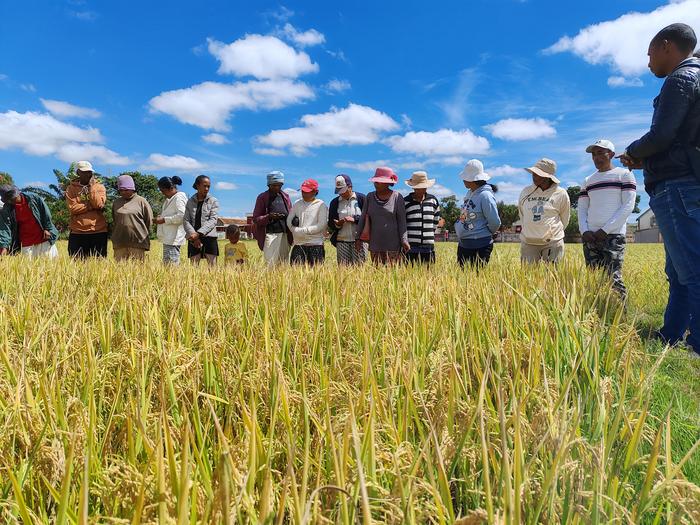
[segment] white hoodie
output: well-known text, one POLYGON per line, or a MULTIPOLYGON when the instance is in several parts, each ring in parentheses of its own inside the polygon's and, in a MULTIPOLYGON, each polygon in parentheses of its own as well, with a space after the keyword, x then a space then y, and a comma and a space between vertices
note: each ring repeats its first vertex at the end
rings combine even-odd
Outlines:
POLYGON ((324 242, 324 233, 327 229, 328 215, 328 209, 324 202, 319 199, 315 199, 311 202, 307 202, 301 199, 294 203, 287 217, 287 225, 292 233, 294 238, 294 245, 322 245, 324 242), (296 216, 299 220, 298 227, 291 224, 296 216))
POLYGON ((165 200, 163 206, 160 216, 165 219, 165 223, 157 225, 157 238, 165 245, 181 246, 185 244, 186 238, 185 231, 183 225, 183 219, 188 198, 184 192, 177 192, 174 196, 165 200))
POLYGON ((545 192, 533 184, 523 189, 518 202, 519 215, 522 222, 521 241, 530 245, 546 245, 564 239, 565 229, 569 222, 570 216, 570 202, 567 191, 556 184, 552 184, 545 192))

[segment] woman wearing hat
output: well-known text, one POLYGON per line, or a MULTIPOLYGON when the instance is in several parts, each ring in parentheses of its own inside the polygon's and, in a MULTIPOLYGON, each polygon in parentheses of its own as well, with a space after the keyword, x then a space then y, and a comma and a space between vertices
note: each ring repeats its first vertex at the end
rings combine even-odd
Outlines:
POLYGON ((187 202, 183 219, 183 224, 188 242, 188 257, 193 263, 197 264, 205 257, 210 266, 215 265, 219 254, 218 239, 216 229, 219 207, 219 201, 209 193, 211 182, 208 176, 198 175, 192 187, 197 191, 187 202))
POLYGON ((152 209, 146 199, 137 194, 133 178, 127 174, 117 177, 117 188, 120 195, 113 203, 113 223, 112 238, 115 260, 119 261, 131 259, 142 261, 146 258, 144 253, 150 249, 150 234, 153 217, 152 209))
POLYGON ((360 237, 356 242, 356 248, 361 250, 363 240, 368 240, 371 258, 374 263, 391 264, 399 262, 402 256, 402 249, 406 251, 411 250, 408 241, 404 200, 400 193, 390 188, 398 182, 398 177, 390 167, 378 167, 370 181, 374 183, 375 191, 368 194, 364 204, 358 228, 361 233, 360 237))
POLYGON ((271 266, 288 261, 290 247, 293 243, 293 235, 287 226, 286 219, 292 206, 289 196, 282 189, 284 182, 284 174, 279 171, 273 171, 267 174, 268 190, 258 195, 253 212, 253 235, 257 242, 267 264, 271 266))
POLYGON ((108 232, 107 224, 104 214, 107 199, 105 186, 96 179, 92 165, 87 161, 79 161, 76 165, 76 172, 77 176, 68 186, 65 192, 65 196, 70 215, 68 250, 70 256, 80 258, 92 256, 105 258, 107 254, 108 232))
POLYGON ((435 238, 435 229, 440 223, 440 213, 439 202, 434 195, 427 193, 427 190, 435 184, 435 179, 428 179, 426 171, 415 171, 406 183, 414 191, 404 198, 405 203, 408 238, 410 249, 407 253, 408 262, 429 264, 435 262, 435 252, 434 248, 435 238))
POLYGON ((364 194, 353 191, 351 178, 347 175, 337 175, 335 185, 335 192, 338 196, 330 202, 329 210, 328 227, 331 233, 330 241, 336 248, 337 261, 339 265, 348 265, 361 264, 365 262, 367 253, 367 244, 363 242, 360 250, 356 249, 355 242, 361 234, 358 227, 364 203, 366 198, 364 194))
POLYGON ((291 252, 290 263, 295 264, 306 264, 310 266, 323 263, 325 258, 324 241, 324 234, 327 228, 328 214, 328 209, 324 202, 317 198, 318 190, 318 182, 312 179, 306 179, 300 187, 302 198, 295 202, 286 219, 287 225, 294 238, 294 244, 291 252))
POLYGON ((556 163, 552 160, 543 158, 530 168, 524 169, 532 175, 533 184, 525 188, 521 193, 518 203, 519 214, 522 223, 521 240, 521 261, 529 263, 535 263, 540 261, 551 262, 557 262, 564 256, 564 240, 565 230, 570 218, 570 203, 567 191, 559 186, 559 180, 556 176, 556 163))
POLYGON ((486 182, 491 178, 484 170, 482 162, 476 159, 471 159, 460 174, 465 186, 469 191, 465 197, 461 215, 455 224, 455 228, 458 238, 458 262, 463 268, 466 263, 484 265, 489 262, 493 247, 493 237, 500 227, 501 223, 492 186, 486 182))

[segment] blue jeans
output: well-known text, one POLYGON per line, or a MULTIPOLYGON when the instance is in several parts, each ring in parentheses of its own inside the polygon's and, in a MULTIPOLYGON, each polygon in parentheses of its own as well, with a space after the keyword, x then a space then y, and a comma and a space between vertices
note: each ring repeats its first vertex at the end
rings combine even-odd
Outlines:
POLYGON ((660 332, 661 336, 670 344, 681 342, 689 329, 686 344, 700 354, 700 181, 692 176, 658 182, 650 193, 650 206, 654 213, 663 238, 666 255, 666 272, 669 283, 669 298, 664 317, 664 324, 660 332))

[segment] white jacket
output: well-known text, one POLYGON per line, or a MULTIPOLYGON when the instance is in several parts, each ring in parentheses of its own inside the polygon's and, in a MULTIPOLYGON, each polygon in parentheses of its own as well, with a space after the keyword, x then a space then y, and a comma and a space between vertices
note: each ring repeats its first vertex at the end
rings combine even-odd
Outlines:
POLYGON ((287 217, 287 225, 292 233, 294 238, 294 245, 322 245, 324 242, 324 234, 327 228, 328 216, 328 208, 322 200, 318 199, 308 203, 302 199, 294 203, 287 217), (293 222, 296 216, 299 220, 298 226, 294 226, 293 222))
POLYGON ((185 231, 183 225, 183 219, 188 198, 184 192, 177 192, 174 196, 165 200, 163 206, 160 216, 165 219, 165 223, 157 225, 157 238, 165 245, 183 246, 186 241, 185 231))

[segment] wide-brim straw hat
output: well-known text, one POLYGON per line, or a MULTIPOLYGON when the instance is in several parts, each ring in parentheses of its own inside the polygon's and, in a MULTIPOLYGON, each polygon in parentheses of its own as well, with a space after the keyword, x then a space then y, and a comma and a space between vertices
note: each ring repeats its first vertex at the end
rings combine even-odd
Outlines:
POLYGON ((557 166, 556 162, 550 159, 546 158, 542 158, 534 166, 524 169, 530 173, 538 175, 538 176, 551 179, 554 183, 559 184, 560 180, 555 176, 556 172, 557 166))
POLYGON ((426 189, 432 187, 436 183, 436 179, 429 179, 427 173, 424 171, 416 171, 412 173, 411 178, 405 181, 408 186, 415 189, 426 189))

